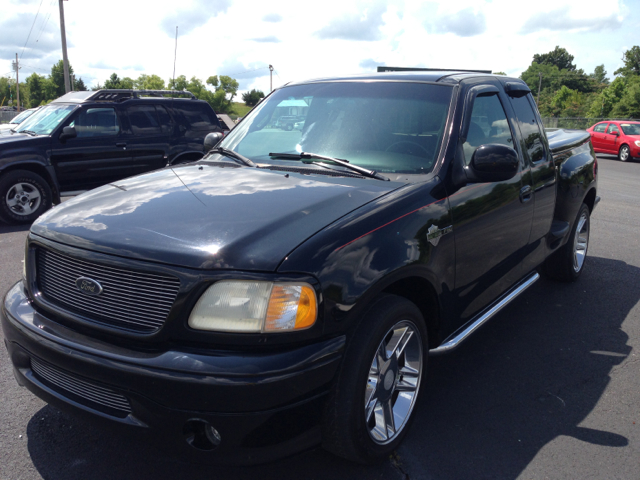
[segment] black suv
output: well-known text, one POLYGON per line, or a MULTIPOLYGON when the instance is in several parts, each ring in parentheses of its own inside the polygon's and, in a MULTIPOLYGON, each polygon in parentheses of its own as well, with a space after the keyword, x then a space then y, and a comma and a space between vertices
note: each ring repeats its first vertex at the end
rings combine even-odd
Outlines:
POLYGON ((0 137, 0 219, 10 223, 30 223, 54 203, 59 203, 61 196, 80 192, 134 175, 171 165, 200 159, 203 155, 204 136, 212 132, 222 132, 217 116, 209 104, 199 100, 189 92, 129 90, 101 90, 68 93, 42 108, 6 136, 0 137), (176 95, 187 96, 191 98, 176 98, 176 95))

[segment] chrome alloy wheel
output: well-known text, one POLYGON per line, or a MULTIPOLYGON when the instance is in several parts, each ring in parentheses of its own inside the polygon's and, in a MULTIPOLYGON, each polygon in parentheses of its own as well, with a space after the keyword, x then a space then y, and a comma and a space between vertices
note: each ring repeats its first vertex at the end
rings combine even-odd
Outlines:
POLYGON ((35 186, 29 183, 17 183, 8 189, 5 199, 7 206, 16 214, 26 216, 31 214, 37 210, 41 205, 42 199, 40 192, 35 186))
POLYGON ((395 324, 387 333, 378 347, 370 367, 364 402, 365 420, 370 437, 375 443, 383 445, 393 441, 406 425, 416 401, 422 375, 423 355, 422 342, 418 328, 410 321, 404 320, 395 324))
POLYGON ((589 237, 589 232, 588 211, 585 209, 581 216, 579 217, 574 238, 573 261, 573 266, 575 273, 579 272, 582 268, 586 257, 589 237))

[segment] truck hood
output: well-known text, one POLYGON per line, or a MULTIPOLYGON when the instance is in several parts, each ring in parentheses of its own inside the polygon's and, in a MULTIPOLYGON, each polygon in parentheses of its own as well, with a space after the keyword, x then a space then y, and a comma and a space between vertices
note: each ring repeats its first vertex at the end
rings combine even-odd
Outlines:
POLYGON ((93 190, 55 207, 40 217, 31 228, 33 234, 76 247, 131 258, 201 269, 231 269, 261 271, 274 271, 287 254, 308 238, 340 217, 386 193, 401 187, 404 183, 366 179, 285 173, 264 169, 208 164, 203 162, 170 168, 131 178, 93 190))

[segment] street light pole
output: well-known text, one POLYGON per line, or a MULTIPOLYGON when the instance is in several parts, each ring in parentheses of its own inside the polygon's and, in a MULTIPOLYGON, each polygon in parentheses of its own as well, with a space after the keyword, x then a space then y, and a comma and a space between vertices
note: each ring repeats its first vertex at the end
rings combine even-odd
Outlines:
POLYGON ((272 85, 272 74, 274 69, 272 65, 269 65, 270 75, 270 93, 273 90, 272 85))
POLYGON ((71 91, 70 83, 69 68, 67 53, 67 48, 65 27, 64 18, 63 0, 59 0, 60 19, 60 23, 62 44, 63 62, 64 72, 65 94, 71 91))
POLYGON ((20 112, 20 107, 19 86, 19 64, 18 55, 16 52, 16 60, 15 64, 16 76, 17 99, 17 112, 20 112))

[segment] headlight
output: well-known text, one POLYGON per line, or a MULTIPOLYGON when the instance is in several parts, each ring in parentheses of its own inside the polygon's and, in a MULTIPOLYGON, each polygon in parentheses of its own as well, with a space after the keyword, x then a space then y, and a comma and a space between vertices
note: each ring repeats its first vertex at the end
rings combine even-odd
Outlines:
POLYGON ((191 328, 200 330, 249 333, 294 331, 311 327, 316 322, 317 312, 317 302, 314 289, 306 283, 281 283, 250 281, 220 281, 208 288, 200 298, 191 312, 188 323, 191 328))
POLYGON ((640 147, 640 141, 636 141, 634 142, 636 146, 640 147))

